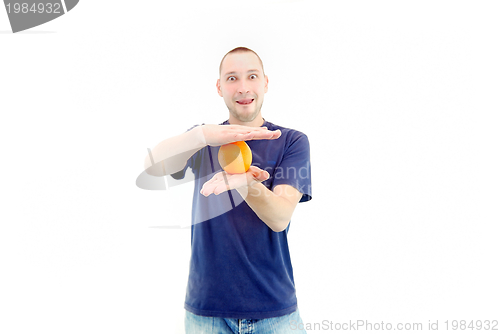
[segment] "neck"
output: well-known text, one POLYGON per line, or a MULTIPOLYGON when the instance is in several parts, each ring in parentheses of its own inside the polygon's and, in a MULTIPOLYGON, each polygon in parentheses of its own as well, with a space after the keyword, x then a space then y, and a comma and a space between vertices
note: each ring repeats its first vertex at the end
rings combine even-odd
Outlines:
POLYGON ((242 121, 237 119, 230 114, 229 117, 229 121, 228 119, 229 124, 234 125, 239 125, 255 127, 259 127, 263 126, 265 119, 259 114, 254 120, 247 122, 242 121))

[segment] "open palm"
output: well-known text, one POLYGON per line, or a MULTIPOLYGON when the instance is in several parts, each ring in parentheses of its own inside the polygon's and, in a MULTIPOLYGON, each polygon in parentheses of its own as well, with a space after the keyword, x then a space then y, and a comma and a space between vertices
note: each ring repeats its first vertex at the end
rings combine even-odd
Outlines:
POLYGON ((231 174, 224 171, 220 172, 216 174, 208 181, 204 184, 200 192, 203 195, 207 197, 211 194, 219 195, 219 194, 230 190, 248 186, 250 186, 253 184, 267 180, 270 176, 268 172, 259 168, 255 166, 251 166, 246 173, 235 174, 231 174))

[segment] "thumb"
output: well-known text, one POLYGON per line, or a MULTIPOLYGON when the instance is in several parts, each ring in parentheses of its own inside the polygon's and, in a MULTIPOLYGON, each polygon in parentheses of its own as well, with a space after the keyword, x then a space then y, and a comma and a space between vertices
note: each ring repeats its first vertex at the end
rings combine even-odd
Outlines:
POLYGON ((250 172, 253 178, 261 182, 267 180, 270 176, 270 174, 266 171, 259 168, 255 166, 250 166, 248 172, 250 172))

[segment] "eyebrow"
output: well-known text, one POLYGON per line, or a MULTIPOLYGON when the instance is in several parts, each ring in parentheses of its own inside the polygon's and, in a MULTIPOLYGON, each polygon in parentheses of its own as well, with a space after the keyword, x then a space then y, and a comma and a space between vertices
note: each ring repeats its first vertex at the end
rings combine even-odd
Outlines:
MULTIPOLYGON (((248 73, 257 72, 261 72, 257 69, 252 69, 248 71, 246 72, 248 73)), ((232 71, 234 72, 229 72, 224 75, 225 76, 236 74, 238 73, 236 72, 232 71)))

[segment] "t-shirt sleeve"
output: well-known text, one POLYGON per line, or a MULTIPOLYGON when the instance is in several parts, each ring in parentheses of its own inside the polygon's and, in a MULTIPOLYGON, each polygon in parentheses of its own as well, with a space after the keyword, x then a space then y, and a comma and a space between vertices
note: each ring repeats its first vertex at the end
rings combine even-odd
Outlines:
MULTIPOLYGON (((176 180, 180 180, 184 178, 188 167, 192 167, 194 164, 194 162, 199 151, 195 153, 188 159, 184 168, 177 172, 170 174, 170 176, 176 180)), ((187 132, 200 125, 194 125, 194 126, 187 130, 186 132, 187 132)))
POLYGON ((275 186, 282 184, 287 184, 292 186, 303 194, 299 202, 305 202, 312 199, 311 175, 310 150, 309 141, 306 135, 299 132, 299 134, 293 137, 290 143, 285 150, 283 157, 276 169, 273 176, 272 186, 273 190, 275 186))
POLYGON ((192 166, 192 161, 195 154, 196 156, 196 152, 194 155, 190 157, 186 163, 185 167, 181 170, 172 174, 169 175, 176 180, 180 180, 183 179, 188 168, 192 166))

